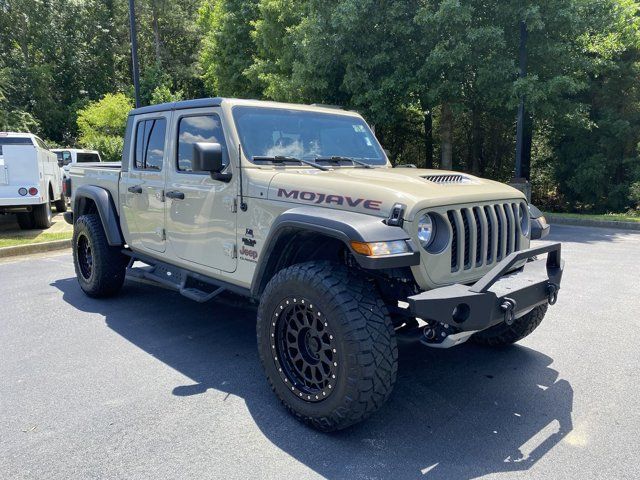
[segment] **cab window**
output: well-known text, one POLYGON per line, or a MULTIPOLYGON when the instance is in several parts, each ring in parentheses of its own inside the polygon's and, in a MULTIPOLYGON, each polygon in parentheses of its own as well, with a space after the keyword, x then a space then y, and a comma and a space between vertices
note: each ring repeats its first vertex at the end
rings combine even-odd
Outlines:
POLYGON ((223 154, 223 164, 228 166, 228 154, 225 140, 220 118, 217 114, 210 114, 209 115, 189 116, 179 119, 178 132, 177 169, 182 172, 193 172, 192 164, 194 144, 202 142, 205 143, 218 143, 221 145, 223 154))
POLYGON ((141 121, 137 124, 136 133, 136 148, 134 162, 135 169, 146 170, 153 170, 158 171, 162 170, 164 151, 166 127, 166 119, 150 119, 141 121))
POLYGON ((82 163, 99 162, 100 160, 99 156, 95 153, 86 153, 78 152, 77 155, 77 161, 78 163, 82 163))

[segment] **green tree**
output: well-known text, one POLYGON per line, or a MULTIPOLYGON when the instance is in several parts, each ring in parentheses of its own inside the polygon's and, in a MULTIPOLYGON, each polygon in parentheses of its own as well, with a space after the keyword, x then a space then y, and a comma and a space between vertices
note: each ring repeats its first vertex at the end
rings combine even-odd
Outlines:
POLYGON ((98 101, 89 104, 78 112, 78 128, 80 133, 79 144, 83 147, 99 150, 106 161, 120 161, 123 145, 123 141, 128 113, 132 108, 132 100, 123 94, 117 94, 108 94, 98 101))

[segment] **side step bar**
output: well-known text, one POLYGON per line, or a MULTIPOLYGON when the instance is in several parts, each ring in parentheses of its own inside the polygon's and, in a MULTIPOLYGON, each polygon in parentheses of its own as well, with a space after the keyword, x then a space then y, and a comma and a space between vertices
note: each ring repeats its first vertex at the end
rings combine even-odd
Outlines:
POLYGON ((125 274, 130 278, 143 279, 176 291, 187 298, 200 303, 208 302, 227 290, 244 295, 250 292, 246 289, 211 278, 201 274, 159 261, 150 257, 133 252, 126 249, 121 252, 131 258, 125 274), (142 267, 133 267, 134 261, 139 261, 149 265, 142 267))

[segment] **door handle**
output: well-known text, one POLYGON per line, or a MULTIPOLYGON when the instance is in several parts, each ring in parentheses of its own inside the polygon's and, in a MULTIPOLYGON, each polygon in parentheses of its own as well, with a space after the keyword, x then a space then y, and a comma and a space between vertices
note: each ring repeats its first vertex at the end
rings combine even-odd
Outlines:
POLYGON ((169 191, 165 193, 165 196, 168 198, 180 200, 182 200, 185 198, 185 194, 183 192, 177 191, 169 191))
POLYGON ((142 187, 139 185, 134 186, 128 187, 128 191, 131 193, 138 194, 142 194, 142 187))

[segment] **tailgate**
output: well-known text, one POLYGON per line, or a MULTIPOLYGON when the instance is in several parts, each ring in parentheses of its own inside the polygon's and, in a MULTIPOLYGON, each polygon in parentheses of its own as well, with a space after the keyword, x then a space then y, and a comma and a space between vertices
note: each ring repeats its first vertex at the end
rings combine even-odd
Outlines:
POLYGON ((37 186, 39 182, 39 171, 35 146, 27 145, 0 145, 0 196, 16 196, 17 188, 24 187, 37 186))

